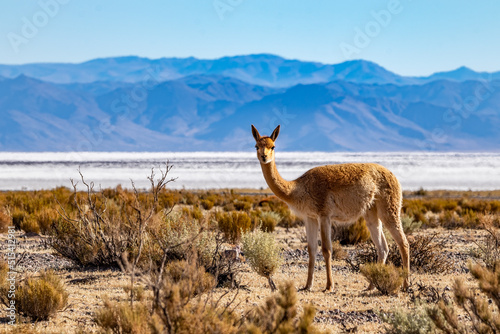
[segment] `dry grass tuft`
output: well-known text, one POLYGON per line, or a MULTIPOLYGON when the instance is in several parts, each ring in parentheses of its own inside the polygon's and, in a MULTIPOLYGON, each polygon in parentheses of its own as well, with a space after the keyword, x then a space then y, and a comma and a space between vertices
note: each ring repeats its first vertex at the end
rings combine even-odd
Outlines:
POLYGON ((251 219, 246 212, 239 212, 233 211, 231 212, 217 212, 215 218, 218 224, 218 228, 224 235, 226 239, 233 243, 238 243, 241 238, 241 234, 246 232, 252 229, 253 225, 251 219))
POLYGON ((152 319, 148 307, 142 303, 135 303, 133 307, 131 307, 130 303, 114 303, 108 300, 104 300, 104 305, 96 314, 94 318, 95 323, 101 328, 100 333, 147 334, 152 333, 151 328, 152 319))
POLYGON ((360 217, 354 224, 348 225, 342 225, 338 226, 332 225, 332 239, 337 240, 344 245, 353 245, 361 243, 370 240, 370 233, 367 227, 366 228, 366 223, 363 217, 360 217))
POLYGON ((347 253, 338 240, 337 240, 332 243, 332 258, 335 260, 343 260, 347 257, 347 253))
POLYGON ((22 282, 17 288, 15 300, 16 300, 16 305, 20 313, 36 321, 47 320, 61 310, 67 305, 68 295, 60 278, 52 272, 49 271, 41 273, 39 277, 31 277, 22 282))
POLYGON ((11 226, 12 226, 12 218, 7 208, 0 208, 0 233, 4 233, 8 231, 8 227, 11 226))
POLYGON ((360 267, 360 271, 367 280, 372 285, 384 295, 395 295, 402 285, 404 279, 407 274, 400 268, 396 268, 393 264, 370 263, 360 267))

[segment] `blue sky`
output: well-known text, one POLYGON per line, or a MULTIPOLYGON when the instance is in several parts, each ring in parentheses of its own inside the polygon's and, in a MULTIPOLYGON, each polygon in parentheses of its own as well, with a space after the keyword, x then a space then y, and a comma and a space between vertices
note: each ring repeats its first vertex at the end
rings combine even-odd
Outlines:
POLYGON ((500 1, 488 0, 477 2, 457 0, 428 1, 424 0, 345 1, 327 0, 304 1, 290 0, 155 0, 149 1, 43 0, 37 1, 7 0, 0 3, 0 63, 11 64, 38 62, 80 62, 95 58, 126 55, 137 55, 151 58, 178 57, 218 58, 222 56, 257 53, 272 53, 288 58, 334 63, 352 59, 365 59, 375 62, 401 75, 427 75, 437 71, 451 70, 461 66, 467 66, 478 71, 500 71, 500 1))

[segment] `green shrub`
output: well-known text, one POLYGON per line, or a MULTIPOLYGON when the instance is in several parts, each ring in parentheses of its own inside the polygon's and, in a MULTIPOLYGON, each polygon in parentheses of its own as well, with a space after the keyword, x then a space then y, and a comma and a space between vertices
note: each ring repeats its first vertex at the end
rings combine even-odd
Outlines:
POLYGON ((52 272, 49 271, 41 273, 39 277, 32 277, 22 281, 17 288, 15 300, 19 312, 24 315, 36 321, 43 320, 47 320, 57 312, 61 310, 66 306, 68 299, 68 294, 65 289, 62 282, 57 275, 52 272))
POLYGON ((224 235, 226 239, 233 243, 238 243, 241 238, 241 233, 244 233, 252 229, 252 222, 250 217, 246 213, 233 211, 234 212, 217 212, 215 218, 218 224, 219 229, 224 235))
POLYGON ((410 311, 407 311, 403 309, 395 309, 389 314, 380 313, 379 315, 382 320, 390 326, 390 327, 386 329, 385 333, 390 334, 425 334, 435 332, 435 327, 428 315, 425 307, 421 305, 416 305, 416 308, 410 311))
POLYGON ((245 233, 242 237, 243 250, 246 260, 255 272, 268 279, 271 288, 274 292, 276 288, 272 280, 272 276, 283 262, 280 246, 277 242, 272 234, 263 231, 259 229, 257 229, 252 232, 245 233))
POLYGON ((405 234, 408 235, 412 234, 415 231, 421 228, 422 224, 423 224, 422 221, 415 221, 415 219, 411 216, 409 216, 405 214, 404 213, 401 217, 401 221, 403 228, 405 234))
POLYGON ((161 215, 156 223, 150 225, 147 231, 148 239, 144 246, 144 258, 147 264, 151 261, 159 263, 161 256, 163 252, 162 248, 167 249, 167 257, 168 261, 179 260, 184 260, 189 252, 190 248, 193 247, 200 251, 199 257, 203 260, 209 261, 213 255, 215 244, 212 236, 209 231, 204 231, 200 233, 201 227, 200 223, 196 220, 191 219, 177 213, 172 213, 167 216, 161 215))
POLYGON ((384 295, 392 295, 396 294, 402 284, 406 274, 401 268, 396 268, 393 264, 371 263, 372 264, 367 264, 360 267, 361 272, 372 286, 376 288, 384 295))

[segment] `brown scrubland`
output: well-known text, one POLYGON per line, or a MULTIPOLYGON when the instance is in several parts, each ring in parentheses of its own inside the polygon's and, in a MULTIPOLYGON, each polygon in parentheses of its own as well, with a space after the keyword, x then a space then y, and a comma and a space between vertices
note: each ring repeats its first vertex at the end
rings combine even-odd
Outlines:
MULTIPOLYGON (((87 191, 65 188, 37 191, 9 191, 0 193, 0 227, 3 257, 0 261, 0 332, 11 333, 291 333, 344 332, 429 333, 496 333, 500 332, 500 191, 404 191, 402 223, 410 245, 410 287, 406 292, 400 288, 405 276, 396 244, 386 232, 390 249, 387 266, 376 264, 376 253, 363 218, 348 227, 332 227, 333 248, 332 252, 333 292, 324 293, 319 286, 309 291, 296 291, 307 277, 308 259, 304 225, 288 208, 268 190, 236 189, 205 191, 169 190, 168 168, 150 176, 150 189, 125 188, 97 189, 83 178, 79 181, 87 191), (15 302, 15 325, 10 325, 8 306, 15 302), (9 296, 11 272, 15 272, 15 297, 9 296), (9 240, 16 240, 13 260, 9 240), (377 289, 365 290, 371 283, 377 289)), ((317 280, 326 280, 326 270, 322 256, 318 254, 315 266, 317 280)))

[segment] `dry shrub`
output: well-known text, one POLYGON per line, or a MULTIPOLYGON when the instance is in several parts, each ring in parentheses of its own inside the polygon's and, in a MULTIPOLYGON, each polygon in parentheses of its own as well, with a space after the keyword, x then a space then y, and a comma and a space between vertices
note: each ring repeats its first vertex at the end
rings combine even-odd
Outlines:
POLYGON ((201 201, 201 205, 205 210, 209 210, 213 208, 214 206, 214 202, 208 199, 204 199, 202 200, 201 201))
POLYGON ((159 199, 159 206, 163 208, 172 208, 173 206, 182 202, 182 195, 178 192, 177 192, 165 190, 160 193, 158 197, 159 199))
POLYGON ((40 277, 31 277, 21 282, 17 288, 15 299, 17 308, 20 313, 36 321, 47 320, 57 312, 61 310, 66 306, 68 299, 68 294, 65 289, 61 280, 57 275, 50 271, 40 273, 40 277))
POLYGON ((197 265, 196 256, 194 255, 186 261, 172 262, 166 266, 164 271, 158 267, 147 279, 147 283, 153 291, 153 306, 151 310, 147 310, 147 303, 136 303, 134 307, 130 302, 117 304, 106 302, 101 310, 97 312, 95 319, 102 333, 187 333, 191 334, 220 333, 315 333, 319 332, 313 325, 315 312, 312 306, 305 306, 303 315, 298 318, 296 290, 290 282, 280 289, 280 293, 268 299, 264 305, 259 306, 242 316, 238 316, 231 310, 237 294, 229 301, 223 302, 223 296, 217 300, 213 300, 209 292, 213 290, 215 283, 214 278, 197 265))
POLYGON ((338 240, 337 240, 332 243, 332 258, 335 260, 343 260, 347 257, 347 253, 338 240))
POLYGON ((271 211, 263 211, 259 213, 259 220, 261 225, 261 229, 264 231, 269 232, 274 232, 276 225, 278 225, 282 219, 282 218, 279 213, 278 213, 271 211))
POLYGON ((29 215, 24 218, 20 225, 20 229, 27 233, 40 233, 40 226, 35 216, 36 215, 29 215))
POLYGON ((94 319, 95 323, 100 327, 102 333, 133 334, 147 334, 152 333, 151 328, 152 318, 146 304, 138 303, 131 307, 130 303, 114 303, 108 300, 104 300, 104 306, 96 312, 94 319))
POLYGON ((480 293, 476 293, 473 289, 466 287, 462 279, 456 279, 454 283, 454 300, 456 305, 468 314, 472 321, 472 325, 469 329, 456 315, 460 312, 457 308, 442 301, 435 307, 428 308, 428 314, 437 328, 446 333, 469 333, 471 329, 474 333, 500 333, 500 262, 494 271, 476 264, 469 266, 471 272, 479 286, 480 293))
POLYGON ((185 204, 190 205, 194 205, 198 203, 199 201, 199 197, 195 194, 191 192, 185 192, 183 195, 182 202, 185 204))
MULTIPOLYGON (((454 268, 453 262, 444 255, 443 251, 445 247, 444 240, 436 242, 435 239, 439 234, 435 233, 430 235, 422 235, 408 236, 408 240, 410 251, 410 265, 411 271, 430 274, 435 274, 452 272, 454 268)), ((348 263, 354 271, 359 270, 360 264, 368 263, 377 261, 377 254, 375 246, 371 242, 358 245, 357 250, 353 258, 347 259, 348 263)), ((399 267, 403 266, 399 250, 398 245, 394 243, 389 246, 389 253, 387 259, 387 263, 391 263, 399 267)))
POLYGON ((258 207, 267 208, 271 211, 275 212, 280 215, 281 219, 277 226, 279 226, 287 228, 291 228, 296 227, 302 225, 302 221, 299 219, 292 213, 287 205, 275 196, 271 196, 263 199, 258 203, 258 207))
POLYGON ((360 217, 354 224, 346 225, 341 225, 337 226, 332 224, 333 233, 331 234, 333 235, 332 239, 337 240, 344 245, 353 245, 361 243, 370 240, 370 233, 367 227, 366 228, 366 223, 363 217, 360 217))
POLYGON ((188 299, 210 290, 215 286, 214 276, 206 272, 204 268, 195 265, 195 261, 190 261, 183 260, 181 261, 174 261, 168 264, 166 268, 166 273, 173 284, 184 284, 180 290, 180 299, 188 299))
POLYGON ((234 212, 217 212, 215 218, 218 224, 218 228, 231 243, 238 243, 241 238, 241 233, 244 233, 252 229, 252 222, 250 217, 246 213, 233 211, 234 212))
POLYGON ((116 191, 95 191, 93 182, 87 183, 80 172, 81 181, 86 187, 86 192, 79 194, 73 181, 74 190, 73 205, 75 212, 71 213, 63 210, 63 219, 53 224, 51 245, 57 252, 81 265, 102 266, 122 266, 127 257, 134 257, 134 263, 145 258, 140 255, 147 241, 154 239, 153 235, 147 236, 146 232, 150 225, 161 221, 162 213, 158 207, 158 195, 172 179, 168 180, 167 176, 172 166, 167 165, 164 171, 160 170, 161 174, 157 181, 153 170, 149 178, 152 187, 149 192, 141 193, 134 188, 132 192, 116 191), (113 196, 113 200, 105 196, 113 196))
POLYGON ((500 201, 487 199, 472 199, 464 197, 459 199, 441 198, 430 198, 408 199, 403 199, 403 212, 417 221, 422 221, 424 225, 431 227, 436 227, 441 226, 447 228, 481 228, 481 214, 488 212, 494 215, 500 214, 500 201), (428 219, 428 216, 437 216, 439 219, 428 219))
POLYGON ((178 260, 185 260, 190 252, 194 251, 197 255, 200 264, 205 267, 211 265, 216 249, 215 232, 209 230, 207 226, 202 225, 198 220, 193 220, 177 213, 171 213, 167 215, 159 214, 156 218, 158 221, 149 225, 147 231, 142 260, 139 264, 141 267, 143 262, 148 267, 151 260, 154 263, 159 263, 165 249, 167 262, 178 260))
POLYGON ((251 208, 252 210, 252 202, 251 202, 244 200, 245 201, 238 200, 240 201, 235 201, 233 204, 236 210, 241 211, 249 211, 251 208))
MULTIPOLYGON (((41 332, 34 328, 32 324, 18 324, 14 325, 8 325, 8 329, 4 329, 6 328, 0 330, 0 334, 41 334, 42 332, 41 332)), ((45 334, 54 333, 59 333, 57 332, 50 332, 44 331, 43 333, 45 334)))
POLYGON ((263 305, 257 307, 250 312, 247 317, 247 321, 239 332, 242 333, 322 333, 313 324, 315 313, 315 308, 311 305, 305 305, 303 309, 303 314, 298 317, 297 305, 297 292, 292 282, 288 282, 279 288, 279 293, 267 299, 263 305))
POLYGON ((190 208, 183 208, 182 211, 183 215, 187 217, 187 218, 199 220, 203 218, 203 212, 200 208, 199 206, 195 205, 190 208))
MULTIPOLYGON (((410 266, 411 270, 421 273, 433 274, 446 273, 452 272, 454 269, 453 261, 448 258, 443 252, 445 248, 444 240, 438 241, 435 240, 439 234, 435 232, 434 234, 428 235, 409 236, 408 239, 410 250, 410 266)), ((393 243, 390 248, 388 259, 388 262, 392 263, 397 266, 402 266, 402 262, 397 245, 393 243)))
POLYGON ((448 287, 441 289, 437 287, 431 285, 427 285, 421 282, 415 282, 412 286, 408 291, 411 301, 417 304, 428 304, 432 303, 435 304, 442 300, 448 303, 449 298, 446 292, 448 289, 448 287))
POLYGON ((283 262, 280 245, 276 241, 274 237, 271 233, 264 232, 260 229, 256 229, 254 232, 245 233, 242 237, 243 250, 246 259, 252 269, 260 275, 268 279, 269 284, 272 291, 277 290, 272 279, 272 276, 283 262))
POLYGON ((6 208, 1 208, 0 211, 0 233, 4 233, 8 231, 8 227, 11 226, 12 226, 12 218, 10 215, 10 214, 6 208))
POLYGON ((218 308, 202 298, 194 298, 212 289, 215 285, 215 280, 201 268, 197 266, 193 258, 189 260, 181 263, 171 263, 166 270, 160 285, 156 284, 153 285, 153 292, 155 296, 153 310, 159 320, 156 325, 158 332, 179 333, 206 333, 210 332, 225 333, 236 333, 236 317, 230 312, 225 309, 218 309, 218 308))
POLYGON ((34 214, 34 218, 38 224, 41 232, 44 233, 49 232, 52 225, 56 222, 61 220, 61 217, 56 209, 48 207, 45 207, 38 211, 34 214))
POLYGON ((360 271, 370 284, 376 288, 384 295, 395 295, 401 286, 406 275, 408 275, 400 268, 396 268, 393 264, 371 263, 372 264, 367 264, 360 267, 360 271))
POLYGON ((500 229, 496 228, 497 225, 496 220, 499 218, 490 214, 486 214, 481 216, 481 220, 483 227, 488 233, 485 239, 481 242, 476 243, 477 248, 472 251, 472 255, 480 259, 485 263, 486 267, 490 269, 495 270, 495 266, 500 262, 500 229))

